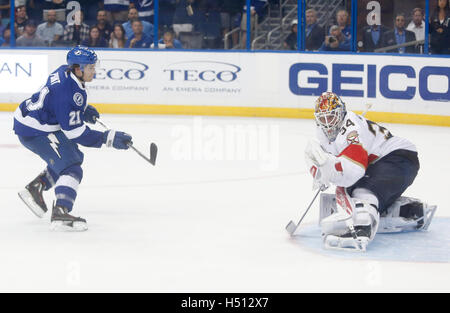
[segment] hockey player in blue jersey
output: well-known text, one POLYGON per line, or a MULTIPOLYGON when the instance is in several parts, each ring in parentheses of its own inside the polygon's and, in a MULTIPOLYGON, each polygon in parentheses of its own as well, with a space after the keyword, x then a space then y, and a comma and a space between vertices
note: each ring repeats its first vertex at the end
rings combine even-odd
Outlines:
POLYGON ((101 132, 90 129, 85 123, 90 123, 94 124, 99 115, 98 111, 92 106, 87 104, 87 98, 85 83, 93 80, 97 61, 97 54, 87 47, 77 46, 69 51, 67 55, 67 64, 60 67, 50 75, 45 85, 36 93, 21 103, 14 115, 14 130, 23 145, 43 159, 47 164, 46 169, 20 192, 19 196, 37 217, 42 217, 47 211, 47 207, 43 197, 43 192, 55 187, 56 202, 52 207, 51 226, 52 230, 67 230, 82 231, 87 230, 87 224, 85 219, 70 215, 77 195, 77 190, 83 176, 82 164, 84 156, 77 145, 99 148, 104 145, 118 149, 128 149, 132 141, 132 137, 126 133, 112 130, 101 132))

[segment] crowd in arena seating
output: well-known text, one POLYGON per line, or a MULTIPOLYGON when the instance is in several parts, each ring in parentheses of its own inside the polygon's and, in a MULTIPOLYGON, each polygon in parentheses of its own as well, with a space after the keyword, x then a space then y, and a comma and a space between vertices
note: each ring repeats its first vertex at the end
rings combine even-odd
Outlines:
MULTIPOLYGON (((71 46, 82 44, 90 47, 119 48, 154 48, 154 0, 78 0, 81 9, 66 7, 74 1, 62 0, 15 0, 15 28, 16 46, 71 46)), ((240 26, 241 42, 246 42, 247 17, 246 0, 159 0, 159 19, 158 47, 169 49, 196 48, 201 49, 223 49, 225 33, 240 26)), ((394 28, 390 29, 380 23, 361 28, 361 38, 357 44, 358 51, 371 52, 384 47, 397 45, 425 39, 425 16, 423 8, 415 8, 409 16, 399 13, 395 15, 394 28)), ((350 24, 349 12, 344 9, 338 10, 332 24, 322 28, 318 23, 318 12, 310 8, 305 11, 305 49, 309 51, 351 51, 352 35, 350 24)), ((449 0, 432 0, 437 2, 431 15, 429 23, 431 52, 437 54, 450 54, 450 19, 449 0)), ((9 20, 9 1, 0 0, 0 40, 0 46, 9 46, 11 33, 9 24, 1 22, 9 20)), ((279 4, 277 0, 251 0, 251 26, 264 18, 266 6, 279 4)), ((297 50, 298 20, 294 19, 291 24, 291 33, 284 42, 283 48, 287 50, 297 50)), ((387 52, 410 53, 421 53, 419 44, 398 48, 387 52)), ((235 46, 239 39, 233 37, 232 41, 235 46)))

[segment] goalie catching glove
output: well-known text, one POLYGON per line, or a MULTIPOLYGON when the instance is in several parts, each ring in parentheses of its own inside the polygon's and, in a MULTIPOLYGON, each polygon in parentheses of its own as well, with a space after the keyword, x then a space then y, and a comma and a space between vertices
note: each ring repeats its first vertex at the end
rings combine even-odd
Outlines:
POLYGON ((320 188, 326 189, 334 179, 334 176, 339 175, 339 173, 336 168, 336 164, 338 164, 337 158, 333 155, 324 151, 318 142, 314 140, 310 140, 307 145, 305 152, 305 159, 307 166, 308 170, 313 177, 313 190, 320 188))

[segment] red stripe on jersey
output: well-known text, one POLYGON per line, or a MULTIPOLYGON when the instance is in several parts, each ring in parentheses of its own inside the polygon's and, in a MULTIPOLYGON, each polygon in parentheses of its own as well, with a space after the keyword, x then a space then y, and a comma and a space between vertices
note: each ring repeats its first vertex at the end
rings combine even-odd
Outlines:
POLYGON ((343 156, 348 158, 364 167, 364 169, 367 169, 368 163, 368 155, 366 151, 361 145, 357 144, 351 144, 341 152, 338 156, 338 157, 343 156))
POLYGON ((371 154, 368 156, 368 164, 370 164, 379 158, 377 155, 371 154))
POLYGON ((339 162, 335 164, 335 169, 339 172, 343 172, 342 164, 343 163, 339 162))

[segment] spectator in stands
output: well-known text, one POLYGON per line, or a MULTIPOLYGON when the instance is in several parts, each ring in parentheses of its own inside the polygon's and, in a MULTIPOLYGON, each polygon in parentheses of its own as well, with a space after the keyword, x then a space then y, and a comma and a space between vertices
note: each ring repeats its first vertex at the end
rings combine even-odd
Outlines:
POLYGON ((194 26, 196 21, 195 19, 197 14, 197 5, 196 0, 176 0, 176 6, 174 15, 173 20, 173 29, 178 38, 180 32, 191 32, 194 30, 194 26))
POLYGON ((436 8, 433 13, 431 19, 430 29, 431 37, 431 48, 433 54, 450 54, 450 13, 449 0, 436 0, 437 4, 436 8))
POLYGON ((136 8, 138 12, 139 18, 142 21, 146 21, 152 24, 154 23, 154 1, 152 0, 131 0, 130 3, 130 8, 136 8))
POLYGON ((41 38, 45 41, 47 45, 51 45, 53 41, 57 41, 60 40, 63 34, 64 30, 63 26, 60 23, 56 22, 56 14, 55 10, 48 10, 47 15, 47 22, 41 23, 43 24, 38 25, 36 33, 41 38))
POLYGON ((159 14, 158 18, 159 22, 159 27, 160 29, 172 27, 174 14, 176 5, 176 0, 159 0, 159 14))
MULTIPOLYGON (((61 22, 65 20, 65 14, 67 2, 66 0, 26 0, 27 13, 28 17, 37 21, 45 21, 48 10, 55 10, 56 14, 56 21, 61 22)), ((17 7, 17 0, 16 5, 17 7)))
POLYGON ((41 47, 46 45, 43 39, 39 37, 36 33, 37 26, 35 21, 30 19, 27 22, 24 29, 23 35, 17 38, 16 43, 17 46, 28 47, 37 47, 37 46, 41 47))
POLYGON ((424 13, 422 9, 420 8, 414 8, 412 14, 412 20, 409 24, 406 29, 415 33, 416 36, 416 40, 424 40, 425 38, 425 28, 424 13))
MULTIPOLYGON (((396 14, 394 25, 395 24, 394 30, 389 31, 385 33, 382 38, 382 46, 385 47, 403 44, 409 42, 417 41, 414 32, 409 31, 405 29, 406 19, 403 13, 396 14)), ((395 49, 389 50, 394 52, 403 53, 416 53, 416 44, 411 46, 403 47, 395 49)))
POLYGON ((95 26, 97 27, 100 33, 100 37, 104 39, 107 43, 110 39, 110 37, 112 30, 113 32, 112 26, 108 23, 107 19, 107 15, 105 10, 98 10, 97 15, 97 22, 95 26))
MULTIPOLYGON (((241 10, 246 0, 223 0, 219 6, 219 9, 221 13, 221 17, 222 33, 225 41, 225 35, 232 30, 239 27, 241 19, 242 14, 241 10)), ((234 32, 231 36, 231 40, 232 46, 237 46, 239 39, 239 32, 234 32)), ((230 42, 229 39, 225 46, 229 46, 230 42)))
POLYGON ((150 36, 143 32, 143 22, 138 19, 136 19, 132 21, 133 36, 129 37, 125 45, 126 48, 148 48, 150 47, 152 42, 153 42, 153 37, 150 36))
POLYGON ((285 50, 297 50, 298 48, 298 21, 299 20, 295 19, 291 22, 291 32, 288 36, 283 43, 283 46, 285 50))
POLYGON ((256 12, 257 18, 258 16, 258 21, 261 21, 265 14, 265 7, 268 3, 268 0, 251 0, 250 3, 250 5, 254 7, 256 12))
POLYGON ((110 24, 114 24, 116 22, 125 22, 127 19, 128 10, 130 5, 130 1, 128 0, 104 0, 103 2, 103 6, 105 10, 107 15, 107 19, 110 24))
POLYGON ((337 11, 336 16, 336 20, 337 24, 341 30, 345 37, 351 39, 351 30, 349 18, 349 13, 344 9, 340 9, 342 10, 337 11))
POLYGON ((1 46, 6 47, 4 46, 9 46, 10 41, 10 37, 11 33, 9 28, 5 28, 2 34, 2 37, 3 41, 0 45, 1 46))
POLYGON ((351 44, 350 39, 343 34, 340 27, 337 25, 333 25, 330 29, 330 35, 325 37, 325 39, 322 45, 319 50, 322 51, 350 51, 351 49, 351 44))
POLYGON ((321 27, 317 22, 317 12, 313 9, 309 9, 305 11, 306 23, 306 35, 305 42, 306 50, 311 51, 317 51, 321 46, 324 40, 325 34, 324 28, 321 27))
MULTIPOLYGON (((163 38, 158 41, 158 48, 163 49, 182 49, 182 43, 178 40, 175 38, 175 34, 172 30, 168 30, 164 32, 163 38)), ((154 45, 152 45, 153 49, 154 45)))
POLYGON ((382 39, 384 36, 384 34, 390 30, 389 28, 383 25, 378 25, 374 24, 374 25, 364 27, 363 29, 362 38, 362 45, 361 50, 367 52, 374 52, 376 48, 377 49, 383 47, 382 43, 382 39))
MULTIPOLYGON (((133 20, 138 19, 139 19, 138 12, 136 8, 130 8, 128 12, 128 20, 127 22, 122 24, 122 25, 125 30, 125 35, 128 39, 129 38, 133 35, 132 22, 133 20)), ((154 25, 146 21, 142 21, 143 28, 143 32, 148 36, 149 36, 153 37, 154 25)))
MULTIPOLYGON (((104 5, 103 1, 95 0, 75 0, 80 4, 81 8, 81 9, 84 13, 84 20, 86 24, 91 25, 95 24, 97 19, 97 14, 100 9, 104 9, 104 5)), ((67 0, 69 2, 73 0, 67 0)))
MULTIPOLYGON (((26 6, 24 5, 20 5, 15 8, 15 22, 16 36, 18 37, 22 35, 24 31, 25 24, 27 23, 28 19, 28 17, 26 11, 26 6)), ((8 23, 6 27, 10 29, 10 23, 8 23)))
POLYGON ((198 18, 198 27, 195 29, 200 32, 203 37, 203 41, 202 46, 203 49, 216 49, 223 48, 222 36, 221 27, 221 18, 219 10, 219 4, 218 0, 204 0, 199 4, 198 11, 199 11, 198 18))
MULTIPOLYGON (((240 44, 241 48, 246 48, 247 38, 247 8, 246 4, 243 8, 243 12, 241 22, 240 29, 241 27, 241 42, 240 44)), ((256 28, 257 20, 258 17, 254 6, 250 6, 250 26, 251 24, 250 31, 252 37, 256 28)))
MULTIPOLYGON (((242 8, 245 4, 245 0, 223 0, 219 5, 219 9, 221 17, 222 33, 224 37, 226 33, 231 32, 231 30, 240 26, 240 22, 242 14, 242 8)), ((238 38, 237 34, 232 38, 233 42, 233 46, 238 43, 238 38)))
POLYGON ((108 42, 104 39, 106 38, 101 37, 99 28, 96 26, 92 26, 89 31, 89 38, 83 41, 82 44, 83 46, 94 47, 103 47, 105 48, 109 46, 108 42))
POLYGON ((125 48, 125 46, 127 39, 125 36, 125 30, 122 25, 123 24, 117 23, 114 25, 114 29, 111 34, 111 38, 109 42, 109 47, 112 48, 125 48))
POLYGON ((67 42, 71 42, 72 45, 78 45, 85 40, 89 39, 89 26, 83 22, 84 20, 84 15, 82 11, 78 11, 74 14, 75 19, 73 23, 69 23, 64 29, 63 40, 67 42))

